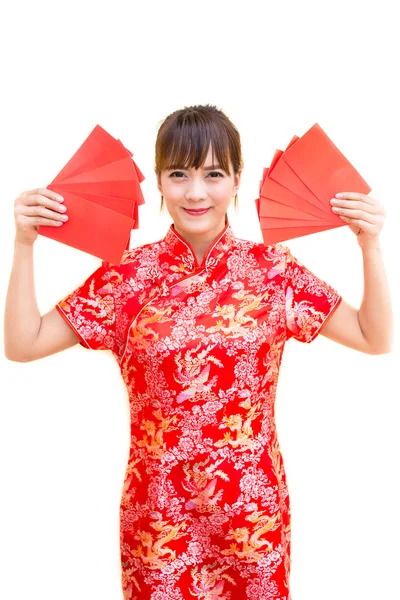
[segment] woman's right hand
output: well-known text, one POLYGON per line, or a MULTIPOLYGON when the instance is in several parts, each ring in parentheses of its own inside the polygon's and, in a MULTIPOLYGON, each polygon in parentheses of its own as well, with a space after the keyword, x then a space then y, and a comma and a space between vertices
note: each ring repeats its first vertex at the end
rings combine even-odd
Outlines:
POLYGON ((19 197, 15 200, 14 207, 14 212, 16 231, 15 240, 25 244, 33 244, 38 236, 38 226, 49 226, 60 227, 62 223, 67 221, 68 217, 64 214, 67 208, 62 204, 63 200, 62 196, 46 188, 39 188, 33 190, 22 192, 19 197))

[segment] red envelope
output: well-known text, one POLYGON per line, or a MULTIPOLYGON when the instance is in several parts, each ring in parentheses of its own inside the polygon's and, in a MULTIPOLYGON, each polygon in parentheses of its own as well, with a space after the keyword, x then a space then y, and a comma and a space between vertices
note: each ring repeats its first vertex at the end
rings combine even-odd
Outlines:
POLYGON ((116 211, 131 217, 134 222, 132 229, 139 229, 139 222, 138 203, 134 202, 130 199, 122 198, 114 196, 100 196, 96 194, 84 193, 80 192, 80 196, 90 201, 94 201, 108 208, 111 208, 116 211))
MULTIPOLYGON (((125 148, 120 140, 116 140, 101 127, 97 125, 79 149, 67 164, 51 183, 64 183, 86 172, 96 170, 92 176, 97 182, 102 176, 100 171, 96 171, 101 167, 106 166, 127 158, 130 160, 125 161, 126 173, 124 179, 131 179, 140 182, 144 180, 144 176, 132 159, 133 154, 125 148)), ((144 204, 144 199, 141 191, 140 186, 136 186, 137 202, 139 205, 144 204)), ((84 177, 79 180, 83 181, 84 177)))
MULTIPOLYGON (((119 213, 128 217, 134 220, 134 214, 136 206, 135 203, 128 199, 111 196, 102 195, 96 194, 92 194, 83 192, 79 192, 79 197, 119 213)), ((53 189, 54 185, 50 185, 47 189, 53 189)), ((57 185, 54 187, 58 187, 57 185)))
POLYGON ((269 168, 263 168, 263 176, 260 182, 260 197, 255 201, 263 237, 265 243, 273 243, 307 235, 328 229, 345 226, 346 224, 340 217, 332 212, 330 200, 338 191, 354 191, 367 194, 371 189, 366 182, 337 148, 317 123, 302 138, 294 136, 284 152, 277 150, 274 155, 269 168))
POLYGON ((365 194, 370 192, 371 188, 351 164, 338 149, 317 123, 298 140, 285 152, 283 160, 297 175, 325 207, 338 191, 354 191, 365 194))
POLYGON ((102 128, 98 124, 77 151, 47 188, 64 196, 69 219, 60 227, 42 226, 37 229, 40 234, 82 250, 114 264, 119 264, 124 250, 129 249, 131 229, 137 229, 139 225, 138 205, 143 204, 144 200, 140 185, 144 177, 132 158, 133 154, 120 141, 115 139, 102 128))
POLYGON ((282 152, 275 165, 269 170, 268 177, 285 188, 299 196, 308 202, 312 206, 318 209, 321 209, 325 211, 317 197, 310 191, 304 183, 290 167, 283 158, 284 153, 282 152))
POLYGON ((329 227, 333 226, 330 222, 324 221, 317 222, 304 219, 300 220, 299 219, 281 218, 260 217, 260 224, 262 229, 274 229, 288 227, 288 228, 293 227, 317 227, 324 226, 329 227))
POLYGON ((121 142, 114 138, 99 125, 96 126, 76 152, 51 183, 57 183, 80 172, 93 169, 103 164, 107 164, 126 157, 129 153, 124 147, 121 142))
POLYGON ((304 212, 298 208, 294 208, 290 206, 284 206, 284 209, 280 202, 276 202, 276 200, 268 198, 263 195, 263 201, 261 205, 261 210, 260 217, 273 217, 278 219, 282 219, 282 214, 286 218, 314 221, 317 223, 320 221, 321 217, 308 213, 304 212))
POLYGON ((303 227, 305 228, 297 227, 293 228, 271 229, 262 230, 263 240, 264 244, 267 245, 273 244, 284 241, 312 234, 331 229, 331 226, 326 226, 324 227, 303 227))
MULTIPOLYGON (((45 226, 40 226, 39 230, 40 234, 103 259, 108 262, 119 265, 122 256, 128 242, 132 225, 132 219, 112 210, 86 200, 68 192, 63 192, 64 201, 69 219, 61 227, 45 226)), ((57 191, 53 185, 47 188, 57 191)))
POLYGON ((92 169, 88 171, 85 171, 64 179, 60 182, 55 183, 81 183, 92 182, 115 181, 138 181, 136 172, 131 157, 125 156, 124 158, 92 169))
POLYGON ((335 223, 338 217, 332 213, 332 215, 327 215, 326 211, 293 192, 279 184, 269 177, 269 169, 266 169, 267 173, 262 186, 260 195, 264 198, 268 199, 268 201, 263 201, 261 205, 261 216, 267 216, 264 212, 264 206, 266 207, 273 202, 283 205, 287 208, 281 208, 281 216, 285 216, 287 209, 292 207, 311 216, 315 216, 317 218, 327 219, 335 223))
POLYGON ((55 184, 61 195, 63 195, 63 190, 78 194, 82 188, 85 192, 94 195, 102 195, 111 196, 128 199, 135 199, 138 193, 138 187, 140 184, 136 181, 100 181, 98 182, 74 183, 64 183, 64 182, 55 184))
MULTIPOLYGON (((97 194, 93 194, 84 192, 79 192, 79 196, 85 199, 96 203, 127 216, 131 217, 134 223, 132 229, 139 229, 139 223, 138 204, 130 199, 113 196, 105 196, 97 194)), ((64 188, 68 191, 68 185, 64 188)))

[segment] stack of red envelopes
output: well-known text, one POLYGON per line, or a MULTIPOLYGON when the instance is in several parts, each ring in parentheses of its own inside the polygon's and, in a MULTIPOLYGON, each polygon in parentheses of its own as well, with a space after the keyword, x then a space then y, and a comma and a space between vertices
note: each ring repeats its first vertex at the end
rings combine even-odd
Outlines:
POLYGON ((38 227, 38 233, 103 259, 108 262, 119 265, 124 251, 129 248, 131 230, 139 228, 138 206, 145 203, 139 184, 145 179, 133 159, 133 155, 123 144, 97 125, 70 160, 47 188, 58 193, 64 197, 64 203, 67 209, 68 220, 61 227, 43 226, 38 227))
POLYGON ((368 194, 372 189, 333 143, 317 123, 301 137, 294 136, 285 151, 277 150, 269 167, 264 169, 263 178, 260 184, 260 197, 255 200, 263 238, 265 244, 271 244, 346 225, 340 217, 332 212, 330 201, 339 192, 354 192, 368 194))

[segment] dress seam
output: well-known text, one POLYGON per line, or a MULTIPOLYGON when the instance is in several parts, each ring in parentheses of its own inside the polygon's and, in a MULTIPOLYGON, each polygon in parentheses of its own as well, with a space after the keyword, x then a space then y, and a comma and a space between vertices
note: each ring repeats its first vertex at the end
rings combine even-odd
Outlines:
POLYGON ((310 339, 305 342, 309 343, 314 340, 317 335, 320 334, 324 326, 328 320, 333 314, 338 307, 343 298, 340 294, 338 297, 334 305, 333 305, 323 321, 320 325, 315 331, 310 339))
POLYGON ((91 347, 88 343, 87 341, 77 329, 72 321, 59 305, 60 304, 56 304, 55 308, 67 323, 73 330, 80 340, 84 344, 86 348, 91 349, 91 347))
MULTIPOLYGON (((158 294, 149 299, 140 309, 139 311, 131 321, 127 329, 126 337, 124 341, 124 350, 121 357, 120 366, 122 372, 122 364, 125 357, 126 352, 128 344, 129 337, 129 333, 136 320, 147 305, 158 297, 161 294, 158 294)), ((200 274, 206 270, 206 265, 199 271, 197 271, 186 277, 182 278, 177 282, 175 282, 171 285, 167 286, 169 290, 183 281, 200 274)))

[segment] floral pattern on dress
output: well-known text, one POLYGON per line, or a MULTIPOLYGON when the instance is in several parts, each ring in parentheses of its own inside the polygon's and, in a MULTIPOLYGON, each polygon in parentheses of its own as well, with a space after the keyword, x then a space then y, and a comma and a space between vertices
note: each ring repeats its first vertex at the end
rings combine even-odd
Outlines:
POLYGON ((286 342, 292 337, 301 342, 310 343, 342 300, 338 292, 299 262, 284 244, 267 245, 237 238, 228 223, 208 250, 199 266, 192 247, 170 226, 164 239, 125 252, 120 266, 104 262, 82 285, 57 304, 58 311, 74 330, 85 348, 111 350, 119 365, 129 395, 131 442, 120 507, 120 546, 124 600, 290 600, 290 502, 283 461, 276 432, 274 405, 282 355, 286 342))

